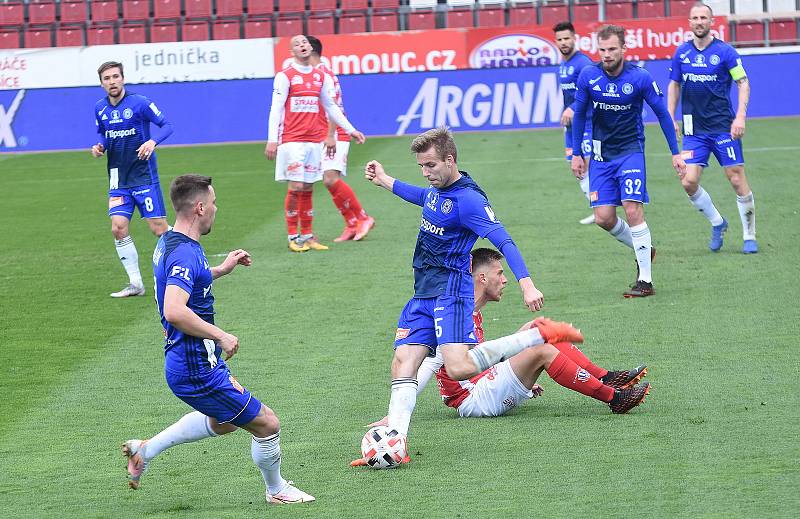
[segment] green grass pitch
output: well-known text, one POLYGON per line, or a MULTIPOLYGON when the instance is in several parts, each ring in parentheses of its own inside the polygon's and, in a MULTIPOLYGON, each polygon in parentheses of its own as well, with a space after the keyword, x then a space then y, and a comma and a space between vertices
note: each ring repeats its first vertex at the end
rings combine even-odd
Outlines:
MULTIPOLYGON (((234 247, 250 250, 255 263, 215 283, 219 325, 240 337, 241 348, 229 365, 238 379, 282 418, 283 474, 317 497, 315 504, 266 510, 262 479, 250 460, 248 435, 242 432, 172 449, 153 461, 139 491, 128 490, 119 443, 131 437, 150 437, 188 411, 163 382, 161 334, 149 280, 147 297, 113 301, 108 295, 127 280, 115 253, 107 219, 104 165, 85 152, 0 156, 2 199, 0 235, 0 326, 3 352, 0 409, 0 517, 82 518, 361 517, 795 517, 800 504, 798 367, 800 220, 797 210, 800 119, 750 120, 745 145, 748 175, 756 197, 759 254, 745 257, 734 194, 717 165, 708 169, 702 182, 731 224, 721 253, 708 252, 709 225, 689 204, 673 170, 658 127, 647 128, 650 204, 645 211, 658 254, 654 268, 655 298, 625 301, 620 294, 634 278, 633 254, 597 228, 576 223, 589 212, 563 158, 560 131, 459 134, 460 166, 474 174, 519 246, 545 299, 545 315, 577 324, 586 334, 585 351, 598 365, 621 369, 647 362, 653 390, 645 403, 628 415, 613 416, 605 406, 542 378, 545 395, 498 419, 461 420, 441 404, 433 385, 420 395, 410 434, 412 465, 391 472, 349 468, 367 423, 386 414, 390 363, 395 321, 413 286, 410 265, 420 210, 363 180, 361 170, 368 159, 378 159, 399 179, 424 184, 408 148, 410 137, 376 139, 351 148, 349 181, 378 223, 365 242, 332 245, 330 252, 294 255, 287 252, 282 209, 285 186, 275 183, 261 144, 168 148, 158 151, 163 187, 181 172, 212 174, 220 203, 216 226, 203 243, 212 262, 234 247)), ((530 317, 512 280, 502 302, 484 309, 487 338, 508 334, 530 317)), ((341 220, 323 186, 317 185, 315 229, 325 244, 340 233, 341 220)), ((131 226, 146 281, 154 239, 138 218, 131 226)))

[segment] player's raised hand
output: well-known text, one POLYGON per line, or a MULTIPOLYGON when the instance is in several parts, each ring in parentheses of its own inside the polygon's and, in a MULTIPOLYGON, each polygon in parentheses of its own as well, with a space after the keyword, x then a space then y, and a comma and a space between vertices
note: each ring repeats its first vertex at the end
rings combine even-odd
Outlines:
POLYGON ((104 144, 98 143, 91 147, 91 152, 93 156, 93 157, 98 158, 102 156, 105 152, 105 149, 103 145, 104 144))
POLYGON ((268 160, 275 160, 277 154, 278 142, 267 142, 265 149, 265 155, 268 160))
POLYGON ((239 338, 233 335, 223 332, 223 336, 216 341, 223 351, 225 355, 224 360, 228 360, 237 353, 239 345, 239 338))
POLYGON ((571 168, 573 173, 576 178, 583 178, 586 169, 586 165, 583 157, 578 152, 577 154, 573 152, 573 155, 571 161, 571 168))
POLYGON ((672 155, 672 164, 677 173, 680 178, 683 178, 686 173, 686 164, 684 160, 680 154, 672 155))
POLYGON ((354 132, 350 134, 356 141, 359 145, 365 143, 366 139, 365 135, 361 132, 357 130, 354 131, 354 132))
POLYGON ((567 127, 571 125, 574 114, 574 111, 570 107, 566 107, 563 111, 560 122, 562 126, 567 127))
POLYGON ((744 136, 745 132, 745 118, 737 116, 732 122, 730 134, 733 140, 740 139, 744 136))
POLYGON ((151 139, 142 144, 137 150, 137 156, 139 160, 148 160, 152 154, 156 146, 156 142, 151 139))

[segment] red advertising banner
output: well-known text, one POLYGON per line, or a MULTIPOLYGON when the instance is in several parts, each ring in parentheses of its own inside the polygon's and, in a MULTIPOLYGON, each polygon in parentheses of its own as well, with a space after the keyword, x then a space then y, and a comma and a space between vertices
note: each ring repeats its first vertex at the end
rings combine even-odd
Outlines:
MULTIPOLYGON (((456 29, 441 29, 433 31, 406 31, 394 33, 374 33, 327 35, 322 36, 324 59, 337 75, 451 70, 472 68, 525 67, 554 65, 559 62, 559 53, 554 43, 551 27, 523 27, 456 29)), ((677 47, 692 37, 686 17, 618 21, 626 30, 626 59, 636 61, 670 58, 677 47)), ((597 58, 597 44, 596 33, 604 22, 575 23, 578 48, 593 58, 597 58)), ((289 38, 275 38, 275 70, 281 70, 290 63, 289 38)), ((716 24, 711 33, 723 40, 728 39, 728 26, 726 17, 715 17, 716 24)))

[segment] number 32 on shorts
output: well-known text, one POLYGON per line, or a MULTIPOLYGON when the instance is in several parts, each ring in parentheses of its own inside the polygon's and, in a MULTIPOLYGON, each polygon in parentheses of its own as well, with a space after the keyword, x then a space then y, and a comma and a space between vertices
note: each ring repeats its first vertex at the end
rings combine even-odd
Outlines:
POLYGON ((641 195, 642 179, 624 179, 624 191, 626 195, 636 194, 637 195, 641 195))

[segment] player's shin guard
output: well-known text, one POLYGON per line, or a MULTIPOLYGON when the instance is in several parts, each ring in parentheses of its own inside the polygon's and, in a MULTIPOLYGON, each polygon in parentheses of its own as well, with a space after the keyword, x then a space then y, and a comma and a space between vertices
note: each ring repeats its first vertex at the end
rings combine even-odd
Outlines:
POLYGON ((300 233, 303 235, 309 235, 313 234, 313 191, 300 191, 298 195, 299 199, 298 208, 300 227, 300 233))
POLYGON ((275 494, 279 492, 286 486, 286 482, 282 477, 280 471, 281 460, 280 439, 280 431, 269 436, 262 438, 253 436, 251 443, 251 454, 254 464, 258 467, 261 472, 268 490, 269 494, 275 494))
POLYGON ((638 279, 651 284, 652 278, 651 267, 652 263, 651 258, 651 250, 652 246, 649 228, 645 222, 630 228, 636 259, 639 269, 639 275, 638 279))
POLYGON ((591 375, 588 371, 581 367, 563 353, 559 353, 545 369, 552 380, 565 387, 604 402, 610 402, 614 396, 614 388, 605 385, 597 378, 591 375))
POLYGON ((594 365, 591 361, 578 347, 571 343, 567 342, 557 342, 552 345, 569 358, 579 366, 587 371, 593 376, 599 379, 607 374, 608 370, 594 365))
POLYGON ((737 196, 737 204, 743 228, 743 240, 755 240, 756 235, 755 220, 755 210, 753 193, 751 192, 743 196, 737 196))
POLYGON ((335 205, 344 218, 346 225, 352 227, 356 225, 357 221, 356 213, 352 209, 350 204, 349 195, 353 193, 348 185, 342 180, 338 180, 328 187, 329 192, 335 205))
POLYGON ((147 462, 165 450, 176 445, 198 441, 209 437, 218 436, 213 431, 210 426, 208 417, 197 411, 185 415, 179 420, 150 439, 147 442, 143 447, 142 457, 147 462))
POLYGON ((299 200, 298 191, 288 190, 285 199, 285 216, 287 228, 287 234, 290 236, 296 236, 298 233, 298 212, 299 200))
POLYGON ((397 430, 400 434, 407 435, 410 423, 411 416, 416 404, 417 388, 418 384, 416 378, 398 378, 392 380, 388 417, 388 428, 397 430))
POLYGON ((141 288, 143 284, 138 262, 138 253, 131 236, 127 236, 120 240, 115 240, 115 245, 117 253, 129 277, 129 283, 141 288))
POLYGON ((469 350, 468 354, 476 366, 478 373, 481 372, 495 364, 511 357, 529 347, 546 343, 537 327, 533 328, 504 337, 484 342, 469 350))
POLYGON ((633 248, 632 236, 631 235, 631 230, 626 221, 620 218, 617 218, 617 222, 612 229, 608 232, 616 239, 627 246, 633 248))
POLYGON ((709 194, 704 189, 702 186, 698 186, 698 190, 694 194, 689 196, 689 199, 693 206, 708 219, 712 226, 722 225, 723 218, 715 206, 709 194))

